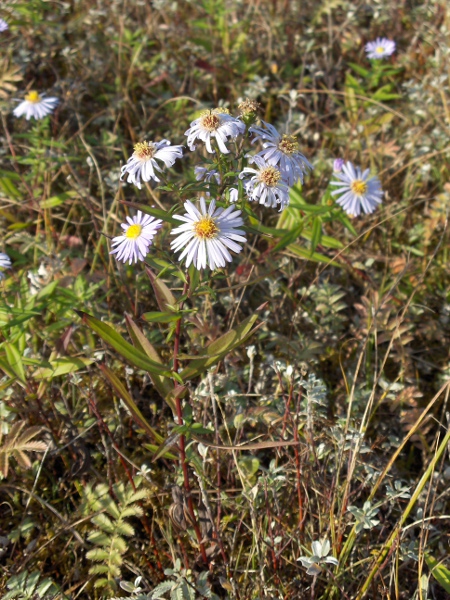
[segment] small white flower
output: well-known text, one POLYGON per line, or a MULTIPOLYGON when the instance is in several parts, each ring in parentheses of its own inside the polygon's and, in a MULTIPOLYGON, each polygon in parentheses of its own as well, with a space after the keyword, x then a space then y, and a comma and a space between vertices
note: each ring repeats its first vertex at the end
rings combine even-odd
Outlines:
POLYGON ((208 169, 204 167, 198 166, 194 166, 194 170, 197 181, 211 182, 214 178, 219 186, 221 181, 220 173, 215 169, 208 171, 208 169))
POLYGON ((338 567, 339 563, 338 560, 332 556, 328 556, 331 549, 328 539, 312 542, 312 555, 308 557, 300 556, 297 560, 302 562, 303 567, 307 568, 307 574, 315 576, 319 574, 322 570, 320 564, 327 563, 338 567))
POLYGON ((163 172, 156 159, 162 161, 168 169, 172 167, 177 158, 181 158, 183 146, 179 145, 170 146, 170 141, 164 139, 159 142, 142 142, 134 145, 134 152, 125 165, 121 169, 121 180, 127 172, 128 174, 128 181, 134 184, 141 190, 141 179, 146 182, 152 179, 158 183, 160 180, 154 171, 163 172))
POLYGON ((5 31, 9 29, 9 27, 6 21, 0 18, 0 33, 5 31))
POLYGON ((215 200, 211 201, 208 209, 206 206, 205 199, 200 197, 200 210, 189 200, 184 203, 186 211, 185 215, 173 215, 177 219, 185 222, 170 233, 179 236, 170 243, 172 248, 176 253, 184 247, 183 251, 179 257, 180 262, 186 256, 186 269, 192 262, 198 270, 208 267, 212 270, 221 267, 225 267, 227 262, 232 262, 232 257, 228 249, 238 254, 243 249, 237 242, 246 243, 245 232, 238 228, 243 225, 243 220, 240 216, 242 212, 231 206, 225 208, 215 208, 215 200))
POLYGON ((195 150, 194 140, 199 139, 205 142, 206 148, 209 153, 215 152, 211 145, 212 138, 215 138, 220 151, 225 154, 230 153, 225 144, 229 139, 234 140, 240 135, 244 133, 246 127, 244 123, 238 119, 218 109, 204 111, 199 118, 190 123, 190 128, 184 133, 187 137, 187 143, 191 151, 195 150))
POLYGON ((299 178, 303 184, 303 175, 314 168, 299 150, 299 144, 297 138, 292 135, 281 135, 273 125, 262 121, 263 127, 250 127, 249 132, 255 135, 252 144, 258 141, 262 142, 263 150, 256 155, 263 158, 269 165, 278 166, 287 184, 290 186, 294 185, 299 178))
POLYGON ((273 207, 280 206, 280 211, 289 205, 289 188, 278 167, 269 164, 259 156, 249 157, 249 162, 257 165, 257 169, 247 167, 243 169, 239 176, 241 179, 253 174, 250 180, 244 183, 246 192, 249 200, 258 202, 267 207, 273 207))
POLYGON ((359 167, 356 167, 349 161, 342 166, 342 171, 334 174, 341 181, 331 181, 330 184, 339 187, 330 193, 334 196, 340 196, 335 200, 349 215, 358 216, 361 212, 361 207, 366 214, 372 213, 375 209, 382 201, 383 193, 379 179, 376 177, 369 178, 369 168, 362 172, 359 167))
POLYGON ((25 97, 25 99, 13 110, 13 114, 17 117, 25 116, 26 120, 28 120, 32 117, 35 119, 41 119, 50 114, 59 103, 59 99, 55 97, 45 98, 45 94, 40 95, 37 91, 30 91, 25 97))
POLYGON ((12 264, 11 260, 7 254, 2 252, 0 252, 0 281, 6 277, 7 276, 3 273, 3 269, 7 269, 11 268, 12 264))
POLYGON ((386 38, 378 38, 374 41, 370 42, 366 44, 365 49, 368 59, 380 59, 385 58, 391 56, 394 52, 396 48, 396 43, 393 41, 386 38))
POLYGON ((128 216, 126 218, 128 223, 120 224, 123 230, 123 235, 114 237, 112 241, 112 247, 117 246, 109 254, 116 254, 116 259, 125 263, 128 261, 130 265, 134 262, 143 261, 148 253, 149 248, 152 244, 153 238, 162 224, 162 220, 153 217, 149 215, 144 216, 142 212, 138 211, 136 216, 132 218, 128 216))

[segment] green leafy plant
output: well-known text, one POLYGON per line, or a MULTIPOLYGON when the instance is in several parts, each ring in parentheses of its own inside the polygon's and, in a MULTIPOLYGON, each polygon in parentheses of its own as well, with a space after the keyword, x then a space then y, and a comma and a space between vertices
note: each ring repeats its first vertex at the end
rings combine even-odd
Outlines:
POLYGON ((97 528, 88 535, 89 541, 97 547, 88 551, 86 555, 87 559, 96 563, 88 570, 92 575, 99 576, 95 582, 95 587, 117 589, 116 578, 120 577, 125 554, 128 548, 127 538, 133 537, 135 533, 134 527, 130 524, 129 519, 133 517, 141 517, 143 513, 142 507, 137 503, 147 497, 148 493, 146 489, 136 490, 129 486, 120 483, 113 486, 113 493, 116 500, 111 497, 109 487, 104 484, 99 484, 95 487, 87 486, 84 492, 84 511, 100 511, 90 521, 97 528))

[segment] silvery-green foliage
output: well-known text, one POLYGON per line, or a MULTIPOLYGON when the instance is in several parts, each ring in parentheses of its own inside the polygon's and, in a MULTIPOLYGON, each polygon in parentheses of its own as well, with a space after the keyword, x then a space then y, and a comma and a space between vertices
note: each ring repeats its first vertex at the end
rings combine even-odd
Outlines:
POLYGON ((131 517, 141 517, 143 513, 142 509, 137 503, 147 496, 147 490, 139 490, 135 492, 131 487, 121 483, 112 486, 117 502, 110 496, 108 485, 100 484, 94 488, 88 484, 85 490, 85 495, 83 506, 85 513, 103 511, 90 520, 97 528, 89 534, 88 540, 97 547, 87 552, 86 558, 96 563, 88 571, 93 575, 101 575, 95 582, 95 587, 100 588, 108 586, 113 589, 117 589, 116 579, 120 577, 123 557, 128 548, 126 540, 134 535, 134 529, 127 519, 131 517))
POLYGON ((364 529, 369 530, 373 528, 378 525, 380 521, 374 518, 377 514, 379 509, 376 507, 372 507, 370 501, 366 501, 361 509, 354 506, 348 507, 348 511, 355 517, 356 523, 356 532, 358 533, 364 529))
POLYGON ((319 574, 322 570, 321 564, 331 564, 335 566, 339 566, 339 561, 334 557, 329 555, 331 548, 330 543, 328 539, 323 539, 325 540, 312 542, 312 556, 302 556, 296 559, 302 563, 303 567, 307 568, 307 574, 315 576, 319 574))
POLYGON ((57 594, 61 600, 65 598, 59 591, 59 587, 49 578, 45 578, 41 580, 41 573, 37 570, 29 573, 26 569, 19 574, 13 576, 7 581, 6 586, 9 591, 2 596, 2 600, 38 600, 46 598, 52 598, 57 594))
POLYGON ((404 486, 400 480, 395 480, 393 486, 389 482, 386 486, 386 494, 388 499, 393 500, 397 498, 408 499, 412 496, 409 492, 410 488, 409 486, 404 486))
POLYGON ((218 596, 212 593, 207 581, 208 575, 207 571, 200 573, 196 581, 194 580, 192 571, 181 568, 181 561, 177 558, 173 569, 165 569, 164 574, 174 578, 171 580, 167 580, 159 584, 153 590, 148 596, 148 600, 167 600, 168 597, 171 600, 195 600, 199 597, 206 598, 213 600, 218 600, 218 596))

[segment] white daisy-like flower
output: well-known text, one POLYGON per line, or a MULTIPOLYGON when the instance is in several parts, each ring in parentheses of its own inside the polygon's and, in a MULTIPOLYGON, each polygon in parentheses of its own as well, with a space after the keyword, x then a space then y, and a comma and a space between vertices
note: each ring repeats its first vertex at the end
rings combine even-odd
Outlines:
POLYGON ((232 262, 231 250, 237 254, 241 252, 242 248, 237 242, 245 243, 247 241, 243 230, 239 229, 243 224, 240 210, 235 210, 235 206, 230 206, 225 209, 216 207, 214 198, 207 209, 205 199, 201 196, 199 209, 189 200, 184 203, 186 214, 173 216, 184 223, 170 232, 179 236, 171 242, 171 248, 176 252, 184 248, 179 258, 181 262, 186 256, 186 268, 192 263, 198 270, 203 269, 208 265, 211 270, 221 267, 225 267, 227 262, 232 262))
POLYGON ((289 205, 289 189, 286 181, 279 167, 269 164, 259 154, 249 158, 249 162, 257 164, 257 169, 245 167, 238 177, 242 179, 251 176, 250 180, 244 182, 245 190, 250 201, 255 201, 267 207, 275 207, 279 206, 281 211, 289 205))
POLYGON ((128 182, 134 183, 141 190, 141 179, 146 182, 152 179, 158 183, 160 180, 154 171, 163 172, 157 160, 162 161, 168 169, 172 167, 177 158, 181 158, 183 153, 183 146, 179 145, 170 146, 170 141, 164 139, 159 142, 141 142, 134 145, 134 152, 125 165, 121 169, 121 180, 128 172, 128 182))
POLYGON ((281 135, 273 125, 262 121, 263 127, 250 127, 249 132, 255 135, 251 143, 262 142, 263 149, 256 155, 263 158, 269 165, 278 166, 287 184, 290 186, 294 185, 299 178, 303 184, 303 175, 314 168, 303 154, 299 151, 299 143, 296 136, 290 135, 281 135))
POLYGON ((357 216, 361 213, 361 208, 367 214, 372 213, 382 201, 383 192, 378 177, 369 177, 369 168, 362 172, 360 168, 355 166, 349 161, 343 165, 341 172, 335 174, 339 181, 331 181, 330 184, 339 187, 330 193, 334 196, 340 196, 335 200, 345 211, 348 215, 357 216))
POLYGON ((30 91, 25 97, 25 99, 13 110, 13 114, 17 117, 23 116, 23 114, 28 121, 32 116, 35 119, 42 119, 53 111, 59 103, 59 99, 55 97, 46 98, 44 93, 40 95, 37 91, 30 91))
POLYGON ((123 234, 112 239, 112 247, 116 246, 109 254, 116 254, 116 259, 125 263, 129 262, 130 266, 134 262, 143 261, 148 253, 149 248, 152 244, 153 238, 162 224, 162 220, 153 217, 149 215, 145 215, 140 210, 133 218, 126 216, 127 223, 121 224, 123 230, 123 234))
POLYGON ((196 147, 194 143, 196 139, 202 140, 205 144, 207 150, 210 154, 215 152, 211 144, 212 137, 216 139, 219 150, 224 154, 230 153, 225 144, 229 139, 234 140, 240 135, 244 133, 246 128, 245 123, 225 112, 221 112, 220 108, 203 112, 199 118, 190 123, 190 128, 184 133, 187 137, 187 144, 192 152, 196 147))
POLYGON ((5 31, 9 29, 9 27, 6 21, 0 18, 0 33, 5 31))
POLYGON ((370 42, 366 44, 365 49, 368 59, 380 59, 385 58, 391 56, 394 52, 396 48, 396 43, 393 41, 386 38, 378 38, 374 41, 370 42))
POLYGON ((2 252, 0 252, 0 281, 6 277, 7 276, 3 273, 3 269, 7 269, 11 268, 12 264, 11 260, 7 254, 2 252))

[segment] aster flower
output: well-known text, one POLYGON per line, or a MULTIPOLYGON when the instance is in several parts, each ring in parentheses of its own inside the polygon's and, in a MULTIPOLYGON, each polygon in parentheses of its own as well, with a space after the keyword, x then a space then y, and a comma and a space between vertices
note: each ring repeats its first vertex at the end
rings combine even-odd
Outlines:
POLYGON ((256 155, 262 157, 269 165, 278 166, 289 187, 294 185, 299 178, 303 184, 303 175, 314 168, 299 150, 299 144, 297 138, 292 135, 281 135, 273 125, 262 121, 264 127, 250 127, 249 132, 255 135, 252 144, 258 141, 262 142, 263 150, 256 155))
POLYGON ((45 94, 40 95, 37 91, 30 91, 25 97, 25 99, 13 110, 13 114, 17 117, 25 116, 26 120, 28 120, 32 117, 37 120, 43 118, 52 112, 59 103, 59 98, 53 97, 45 98, 45 94))
POLYGON ((341 158, 336 158, 334 161, 333 165, 333 169, 334 173, 338 173, 342 171, 342 168, 345 162, 345 160, 341 158))
POLYGON ((369 178, 369 168, 362 172, 359 167, 355 167, 349 160, 342 168, 341 172, 335 174, 339 181, 331 181, 330 184, 339 187, 330 193, 334 196, 340 196, 335 200, 344 209, 347 214, 357 216, 361 213, 361 208, 367 214, 372 213, 375 209, 382 201, 383 192, 378 177, 373 177, 369 178))
POLYGON ((284 209, 289 203, 289 189, 286 181, 279 167, 267 163, 259 154, 249 158, 249 162, 256 164, 257 168, 245 167, 238 177, 242 179, 251 175, 250 179, 244 183, 245 189, 249 200, 258 202, 268 207, 273 207, 280 206, 280 211, 284 209))
POLYGON ((394 52, 396 48, 396 43, 393 41, 386 38, 378 38, 374 41, 370 42, 366 44, 365 48, 368 59, 380 59, 385 58, 391 56, 394 52))
POLYGON ((3 269, 7 269, 11 268, 12 264, 11 260, 7 254, 2 252, 0 252, 0 282, 4 277, 5 279, 5 274, 3 273, 3 269))
POLYGON ((160 180, 154 171, 163 172, 156 159, 162 161, 167 168, 172 167, 176 159, 182 157, 182 145, 170 145, 170 141, 164 139, 159 142, 141 142, 134 145, 134 152, 125 165, 121 169, 121 180, 127 172, 128 174, 128 182, 134 183, 141 190, 141 179, 146 182, 152 179, 158 183, 160 180))
POLYGON ((243 225, 243 221, 240 210, 235 210, 235 206, 230 206, 225 209, 221 208, 216 209, 215 200, 212 200, 207 209, 205 199, 201 196, 199 209, 189 200, 184 203, 186 214, 173 216, 184 223, 170 232, 178 237, 171 242, 172 249, 176 252, 184 248, 179 258, 180 262, 186 256, 186 267, 193 263, 198 270, 208 267, 212 270, 221 267, 225 267, 227 262, 231 262, 232 258, 229 249, 238 254, 243 249, 237 242, 246 243, 245 232, 238 228, 243 225))
POLYGON ((116 259, 125 263, 129 262, 130 266, 134 262, 143 261, 147 255, 153 239, 158 230, 162 225, 162 220, 153 217, 149 215, 144 215, 140 210, 133 218, 126 216, 127 223, 120 224, 123 230, 123 234, 112 239, 112 247, 116 246, 109 254, 116 254, 116 259))
POLYGON ((190 128, 184 133, 187 137, 187 143, 191 151, 195 150, 194 140, 199 139, 205 142, 206 148, 209 153, 215 153, 211 145, 211 139, 215 138, 220 151, 224 154, 230 153, 225 144, 229 139, 234 140, 240 135, 244 133, 246 127, 244 123, 238 119, 218 109, 204 111, 199 118, 190 123, 190 128))
POLYGON ((197 181, 204 181, 210 183, 214 178, 220 186, 221 180, 220 173, 215 169, 208 171, 206 167, 196 166, 195 165, 194 170, 197 181))
POLYGON ((9 27, 6 21, 0 18, 0 33, 5 31, 9 29, 9 27))

